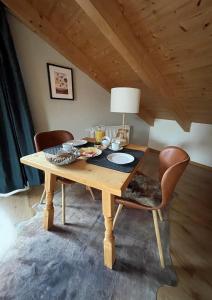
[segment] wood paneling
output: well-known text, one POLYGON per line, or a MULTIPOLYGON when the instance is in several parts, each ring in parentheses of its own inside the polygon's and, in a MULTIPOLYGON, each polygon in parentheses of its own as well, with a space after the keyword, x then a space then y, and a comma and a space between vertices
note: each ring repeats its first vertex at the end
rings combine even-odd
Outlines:
POLYGON ((183 108, 183 103, 179 103, 173 99, 175 90, 163 76, 154 63, 146 48, 137 40, 118 6, 116 1, 110 0, 105 1, 91 0, 75 0, 90 18, 92 21, 102 33, 110 42, 111 44, 117 51, 125 61, 138 76, 150 89, 158 91, 163 96, 162 100, 165 101, 166 107, 174 114, 175 118, 178 122, 185 130, 191 126, 188 124, 189 118, 183 108))
POLYGON ((191 1, 187 0, 160 0, 154 1, 117 0, 2 0, 14 14, 61 53, 74 64, 109 91, 114 86, 129 86, 141 88, 142 94, 140 116, 150 124, 154 124, 154 118, 175 119, 184 129, 188 129, 191 121, 212 124, 212 1, 208 0, 191 1))
POLYGON ((185 109, 192 121, 204 123, 212 123, 212 88, 211 90, 212 72, 212 3, 210 0, 202 1, 190 1, 186 0, 172 1, 165 0, 151 1, 119 0, 119 6, 136 36, 144 42, 146 48, 150 50, 151 56, 157 60, 157 65, 160 69, 163 75, 171 82, 175 83, 176 101, 183 102, 185 109))

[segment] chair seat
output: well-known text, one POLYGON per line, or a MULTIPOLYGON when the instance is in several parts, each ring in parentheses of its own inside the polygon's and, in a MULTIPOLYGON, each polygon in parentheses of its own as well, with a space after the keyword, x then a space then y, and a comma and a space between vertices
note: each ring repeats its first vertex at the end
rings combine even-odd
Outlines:
POLYGON ((139 204, 151 207, 155 207, 160 205, 162 201, 162 197, 161 188, 159 181, 153 179, 143 174, 136 174, 133 178, 124 192, 122 196, 123 199, 128 201, 129 202, 133 202, 137 204, 139 204))

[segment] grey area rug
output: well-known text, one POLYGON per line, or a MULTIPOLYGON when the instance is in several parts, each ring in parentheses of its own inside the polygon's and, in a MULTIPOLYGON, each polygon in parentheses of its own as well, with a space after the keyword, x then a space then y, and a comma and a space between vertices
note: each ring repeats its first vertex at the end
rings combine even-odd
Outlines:
POLYGON ((171 266, 171 261, 169 253, 169 230, 167 221, 160 223, 166 266, 163 271, 160 267, 159 259, 151 213, 147 212, 128 209, 123 209, 115 227, 116 249, 116 262, 112 271, 103 266, 103 250, 104 224, 101 209, 101 193, 95 190, 96 202, 91 200, 89 192, 82 185, 76 184, 66 190, 67 205, 66 210, 66 226, 61 225, 61 193, 56 194, 54 199, 55 207, 55 225, 52 231, 45 231, 42 227, 44 205, 38 205, 36 216, 18 225, 18 239, 0 262, 0 299, 16 299, 20 300, 41 299, 71 299, 94 300, 98 299, 145 300, 155 300, 158 288, 164 285, 176 285, 176 275, 171 266))

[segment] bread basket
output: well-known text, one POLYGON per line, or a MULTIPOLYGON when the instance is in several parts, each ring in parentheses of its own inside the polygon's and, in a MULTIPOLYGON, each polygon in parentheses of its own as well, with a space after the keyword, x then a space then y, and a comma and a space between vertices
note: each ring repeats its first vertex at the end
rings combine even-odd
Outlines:
POLYGON ((69 164, 75 161, 80 155, 80 153, 78 149, 73 147, 71 150, 72 151, 65 151, 62 147, 60 148, 56 147, 54 148, 55 147, 47 149, 43 152, 45 153, 45 158, 52 164, 60 166, 69 164))

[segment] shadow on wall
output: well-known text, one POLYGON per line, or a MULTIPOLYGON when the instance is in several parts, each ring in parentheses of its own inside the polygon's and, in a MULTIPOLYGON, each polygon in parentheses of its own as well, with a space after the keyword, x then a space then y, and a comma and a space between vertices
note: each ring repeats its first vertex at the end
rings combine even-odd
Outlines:
POLYGON ((40 105, 39 108, 39 112, 37 112, 37 115, 39 115, 39 120, 37 117, 36 118, 34 112, 32 115, 34 127, 36 132, 43 131, 47 131, 49 129, 48 114, 48 113, 45 108, 45 105, 40 105))

